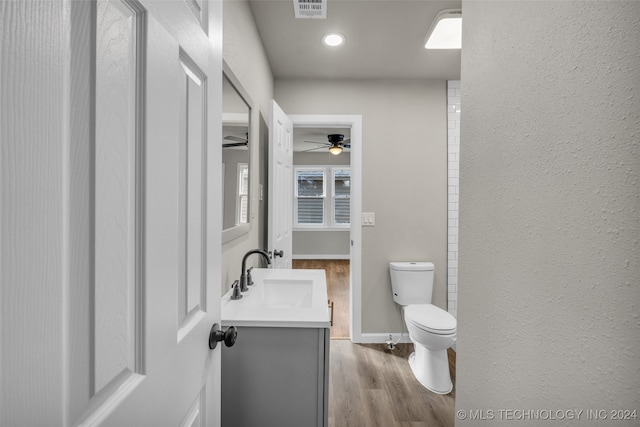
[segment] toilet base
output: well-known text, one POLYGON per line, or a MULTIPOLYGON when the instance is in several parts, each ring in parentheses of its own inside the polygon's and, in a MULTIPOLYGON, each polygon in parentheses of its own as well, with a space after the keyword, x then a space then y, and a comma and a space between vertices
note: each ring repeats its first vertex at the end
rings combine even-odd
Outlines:
POLYGON ((414 344, 415 348, 415 352, 411 353, 409 357, 409 364, 416 378, 422 386, 435 393, 440 394, 447 394, 451 392, 453 388, 449 368, 447 350, 440 350, 432 351, 419 344, 414 344))

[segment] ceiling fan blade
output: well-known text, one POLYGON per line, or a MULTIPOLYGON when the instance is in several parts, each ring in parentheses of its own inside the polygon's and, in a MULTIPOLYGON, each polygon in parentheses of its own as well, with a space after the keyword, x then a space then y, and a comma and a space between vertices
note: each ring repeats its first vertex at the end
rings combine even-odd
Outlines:
POLYGON ((345 145, 350 145, 350 138, 346 139, 341 142, 345 145))
POLYGON ((223 149, 224 148, 235 147, 244 147, 248 146, 248 141, 242 141, 244 142, 225 143, 222 144, 223 149))
POLYGON ((230 136, 226 136, 222 139, 228 140, 240 142, 247 142, 247 139, 243 138, 240 138, 235 136, 229 135, 230 136))
POLYGON ((331 144, 326 142, 322 142, 312 141, 304 140, 303 142, 307 143, 311 143, 319 145, 328 146, 326 147, 331 146, 331 144))
POLYGON ((315 147, 315 148, 299 151, 302 152, 307 152, 319 150, 326 150, 326 147, 315 147))

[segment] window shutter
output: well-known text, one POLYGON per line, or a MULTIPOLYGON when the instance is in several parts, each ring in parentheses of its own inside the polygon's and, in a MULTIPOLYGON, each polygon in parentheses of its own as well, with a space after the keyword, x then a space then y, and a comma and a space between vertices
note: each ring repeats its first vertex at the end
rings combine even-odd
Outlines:
POLYGON ((333 169, 334 185, 334 223, 343 225, 350 224, 350 169, 333 169))
POLYGON ((317 198, 300 198, 298 201, 298 224, 323 224, 324 210, 324 204, 323 199, 317 198))
POLYGON ((324 222, 324 198, 325 184, 324 186, 325 177, 324 170, 296 170, 297 200, 297 224, 322 225, 324 222))

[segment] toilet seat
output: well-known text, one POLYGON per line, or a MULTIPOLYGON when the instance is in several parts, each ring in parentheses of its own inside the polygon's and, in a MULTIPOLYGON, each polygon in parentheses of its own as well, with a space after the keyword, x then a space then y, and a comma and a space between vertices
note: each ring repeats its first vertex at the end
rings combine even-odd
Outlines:
POLYGON ((440 335, 446 335, 456 333, 457 322, 455 317, 446 311, 432 304, 412 304, 405 307, 405 317, 406 321, 415 327, 427 332, 440 335))

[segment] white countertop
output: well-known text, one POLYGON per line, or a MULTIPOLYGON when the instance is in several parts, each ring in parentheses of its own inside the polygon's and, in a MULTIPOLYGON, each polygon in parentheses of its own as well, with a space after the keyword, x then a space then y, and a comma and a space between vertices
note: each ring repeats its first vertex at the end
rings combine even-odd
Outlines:
POLYGON ((222 298, 222 310, 221 314, 223 326, 282 327, 309 328, 330 328, 325 270, 289 269, 275 269, 253 268, 252 275, 254 285, 249 287, 249 291, 242 294, 244 298, 237 300, 230 300, 233 290, 229 290, 222 298))

